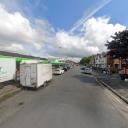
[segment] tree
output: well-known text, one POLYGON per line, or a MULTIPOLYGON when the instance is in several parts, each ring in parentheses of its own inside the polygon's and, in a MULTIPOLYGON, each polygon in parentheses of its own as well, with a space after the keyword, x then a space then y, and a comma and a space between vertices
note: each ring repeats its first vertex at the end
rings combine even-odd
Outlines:
POLYGON ((84 65, 88 65, 90 63, 91 59, 92 56, 88 56, 90 57, 84 57, 80 60, 80 64, 84 65))
POLYGON ((116 35, 112 36, 112 40, 110 41, 108 41, 106 45, 109 50, 108 53, 110 55, 114 58, 118 58, 125 59, 125 61, 128 57, 128 30, 124 30, 124 31, 116 33, 114 34, 116 35))

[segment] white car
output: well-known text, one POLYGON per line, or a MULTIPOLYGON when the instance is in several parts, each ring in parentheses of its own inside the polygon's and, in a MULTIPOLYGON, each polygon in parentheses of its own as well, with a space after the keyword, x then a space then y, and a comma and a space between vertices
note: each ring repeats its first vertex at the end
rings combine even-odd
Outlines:
POLYGON ((55 69, 53 73, 57 75, 60 75, 64 73, 64 70, 59 68, 60 69, 55 69))
POLYGON ((84 69, 84 73, 88 74, 92 74, 92 69, 87 67, 84 69))

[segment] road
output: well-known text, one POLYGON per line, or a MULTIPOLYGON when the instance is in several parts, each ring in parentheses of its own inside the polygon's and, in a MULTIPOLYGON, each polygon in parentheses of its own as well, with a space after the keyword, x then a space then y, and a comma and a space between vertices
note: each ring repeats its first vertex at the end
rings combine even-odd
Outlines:
POLYGON ((7 100, 0 105, 0 128, 128 128, 127 107, 119 100, 103 87, 98 84, 93 77, 89 75, 81 74, 78 67, 77 67, 67 72, 61 76, 55 76, 53 81, 45 88, 41 88, 36 91, 29 90, 25 90, 7 100))

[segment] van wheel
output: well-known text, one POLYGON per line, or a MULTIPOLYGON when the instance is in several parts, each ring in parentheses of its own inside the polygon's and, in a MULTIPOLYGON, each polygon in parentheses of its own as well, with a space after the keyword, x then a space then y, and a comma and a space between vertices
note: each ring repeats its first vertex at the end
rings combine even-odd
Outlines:
POLYGON ((36 92, 38 89, 38 87, 35 86, 34 89, 36 92))
POLYGON ((47 82, 45 81, 43 85, 45 88, 47 86, 47 82))

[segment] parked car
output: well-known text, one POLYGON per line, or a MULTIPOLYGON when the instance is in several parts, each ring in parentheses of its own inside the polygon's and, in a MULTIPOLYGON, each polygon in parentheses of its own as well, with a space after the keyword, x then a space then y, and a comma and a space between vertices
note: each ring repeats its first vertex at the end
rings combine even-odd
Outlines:
POLYGON ((67 65, 64 65, 63 69, 64 71, 68 71, 70 69, 70 65, 66 64, 67 65))
POLYGON ((85 66, 84 73, 88 74, 92 74, 92 68, 86 67, 85 66))
POLYGON ((85 67, 81 67, 80 70, 85 70, 85 67))
POLYGON ((82 74, 83 72, 84 74, 85 67, 86 66, 80 68, 82 74))
POLYGON ((55 69, 53 73, 57 75, 60 75, 64 73, 64 70, 60 68, 56 69, 55 69))
POLYGON ((128 68, 123 67, 119 72, 119 73, 121 80, 123 80, 128 79, 128 68))
POLYGON ((63 66, 63 70, 66 71, 69 69, 65 66, 64 68, 63 66))

